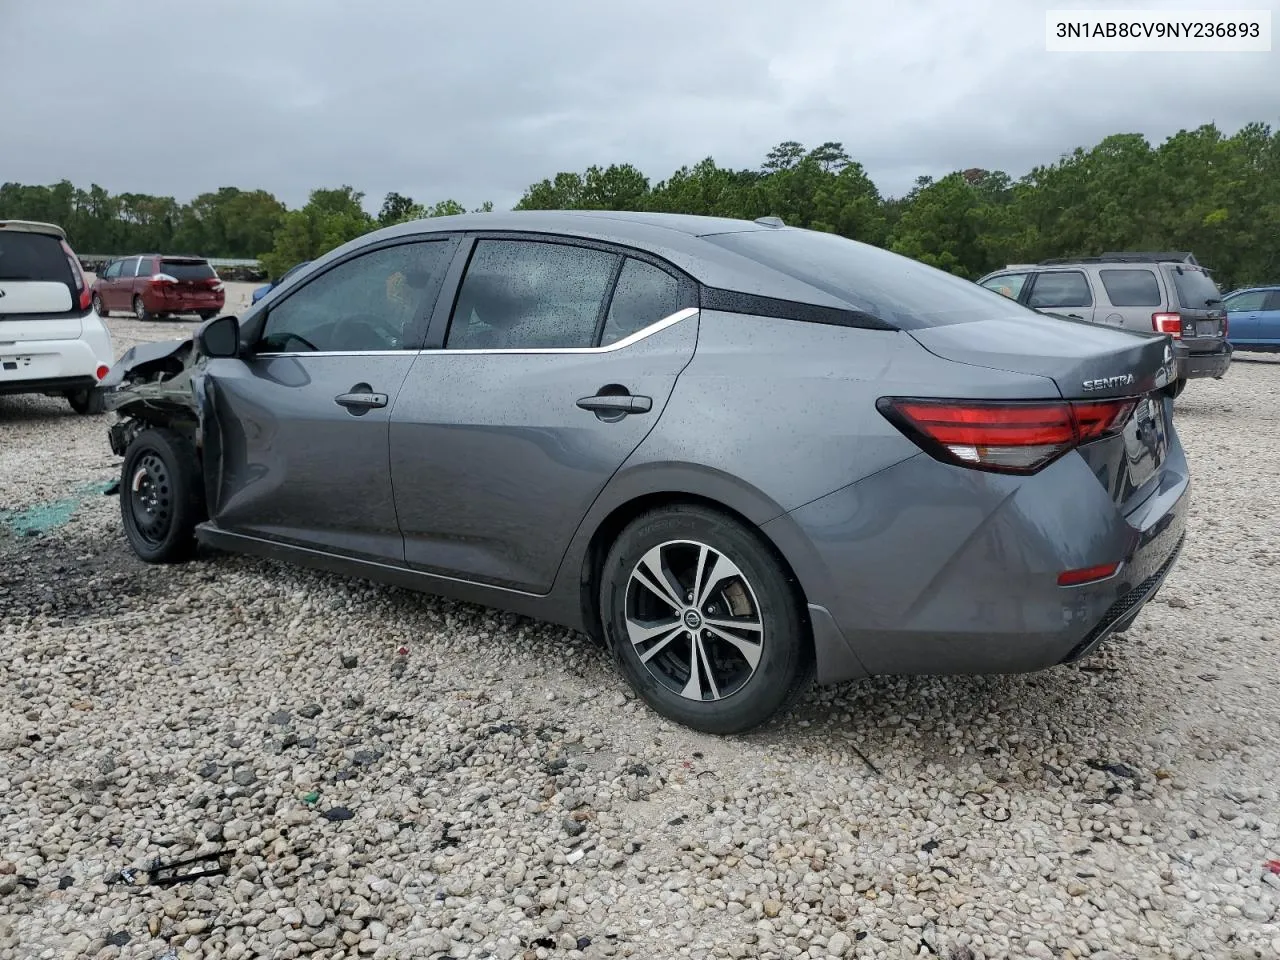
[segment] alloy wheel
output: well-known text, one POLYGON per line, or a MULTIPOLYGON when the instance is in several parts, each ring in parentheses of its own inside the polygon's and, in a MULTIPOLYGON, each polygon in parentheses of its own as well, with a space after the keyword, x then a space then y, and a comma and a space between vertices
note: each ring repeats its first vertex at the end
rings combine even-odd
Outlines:
POLYGON ((740 568, 730 558, 705 543, 679 539, 652 548, 636 563, 627 585, 625 619, 629 642, 646 670, 665 687, 690 701, 719 701, 741 690, 756 672, 766 638, 762 616, 755 591, 740 568))

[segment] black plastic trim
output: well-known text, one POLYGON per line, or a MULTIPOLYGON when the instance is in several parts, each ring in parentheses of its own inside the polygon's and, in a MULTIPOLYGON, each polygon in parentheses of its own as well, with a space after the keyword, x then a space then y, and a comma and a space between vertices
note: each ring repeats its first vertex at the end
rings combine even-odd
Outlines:
POLYGON ((699 285, 700 308, 711 310, 855 328, 898 332, 899 328, 873 315, 849 308, 830 307, 699 285))

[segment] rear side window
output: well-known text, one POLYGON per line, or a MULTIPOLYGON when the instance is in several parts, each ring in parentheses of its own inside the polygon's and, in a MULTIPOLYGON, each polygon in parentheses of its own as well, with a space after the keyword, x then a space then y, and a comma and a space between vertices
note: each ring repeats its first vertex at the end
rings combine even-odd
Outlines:
POLYGON ((72 290, 76 289, 69 262, 58 238, 50 235, 17 231, 0 231, 0 280, 18 281, 63 282, 72 290))
POLYGON ((149 277, 154 275, 154 260, 147 258, 141 258, 138 262, 136 270, 136 276, 141 277, 149 277))
POLYGON ((1067 307, 1086 307, 1092 305, 1092 294, 1085 275, 1078 271, 1056 271, 1038 274, 1027 305, 1034 308, 1067 307))
POLYGON ((1134 306, 1139 307, 1157 307, 1162 305, 1162 296, 1158 281, 1153 271, 1146 269, 1103 269, 1098 272, 1110 302, 1113 306, 1120 307, 1134 306))
POLYGON ((1270 292, 1266 302, 1263 308, 1268 311, 1280 311, 1280 290, 1270 292))
POLYGON ((914 329, 1011 316, 1036 315, 1010 299, 1003 303, 975 283, 879 248, 823 232, 784 228, 751 230, 703 236, 703 240, 814 287, 898 329, 914 329))
POLYGON ((215 279, 217 274, 209 263, 202 261, 187 261, 162 259, 159 271, 180 280, 196 280, 215 279))
POLYGON ((674 313, 679 309, 679 287, 676 278, 665 271, 645 262, 628 258, 621 272, 610 303, 601 341, 601 346, 617 342, 674 313))
POLYGON ((1208 275, 1200 270, 1184 266, 1180 268, 1170 267, 1166 268, 1166 275, 1172 278, 1181 307, 1189 309, 1200 310, 1219 306, 1221 294, 1216 285, 1208 275))
POLYGON ((596 331, 619 259, 615 254, 563 244, 520 240, 478 240, 461 286, 445 344, 446 349, 556 349, 589 347, 595 345, 596 331))

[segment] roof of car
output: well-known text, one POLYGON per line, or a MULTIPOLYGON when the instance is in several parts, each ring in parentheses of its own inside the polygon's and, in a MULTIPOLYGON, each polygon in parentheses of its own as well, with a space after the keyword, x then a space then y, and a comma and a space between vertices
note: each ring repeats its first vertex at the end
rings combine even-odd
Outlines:
POLYGON ((61 227, 54 224, 34 221, 14 220, 0 220, 0 229, 22 232, 50 235, 65 240, 66 236, 65 231, 61 227))
POLYGON ((664 213, 604 211, 516 211, 466 214, 417 220, 379 229, 315 259, 319 266, 371 243, 432 233, 486 231, 553 235, 614 243, 658 256, 708 286, 758 296, 843 310, 855 309, 852 304, 795 277, 708 242, 703 238, 727 233, 801 231, 780 225, 780 221, 758 221, 664 213))

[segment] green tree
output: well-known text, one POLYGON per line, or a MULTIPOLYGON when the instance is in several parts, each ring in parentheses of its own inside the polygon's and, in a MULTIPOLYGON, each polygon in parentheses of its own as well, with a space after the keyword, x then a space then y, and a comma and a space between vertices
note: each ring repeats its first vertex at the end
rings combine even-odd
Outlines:
POLYGON ((362 207, 363 194, 348 185, 335 189, 320 189, 312 191, 307 204, 303 208, 286 214, 276 235, 272 249, 259 257, 269 276, 278 277, 297 263, 312 260, 374 229, 376 222, 362 207))

